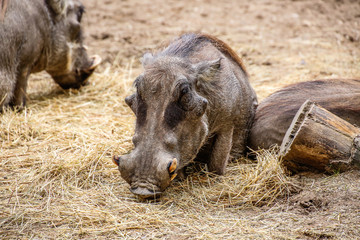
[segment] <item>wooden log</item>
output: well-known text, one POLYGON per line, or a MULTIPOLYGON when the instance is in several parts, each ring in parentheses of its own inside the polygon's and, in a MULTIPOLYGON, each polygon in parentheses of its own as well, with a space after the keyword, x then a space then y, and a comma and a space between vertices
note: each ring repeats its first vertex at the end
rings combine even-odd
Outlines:
POLYGON ((343 171, 360 166, 360 129, 312 102, 307 100, 299 109, 285 135, 280 148, 280 156, 282 157, 284 165, 289 169, 296 172, 306 170, 316 169, 322 171, 330 172, 339 171, 343 171))

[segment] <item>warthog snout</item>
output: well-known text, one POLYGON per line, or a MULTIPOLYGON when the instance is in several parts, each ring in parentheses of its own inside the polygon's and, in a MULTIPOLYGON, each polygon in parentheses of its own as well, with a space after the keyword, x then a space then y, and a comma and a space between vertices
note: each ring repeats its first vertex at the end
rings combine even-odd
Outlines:
POLYGON ((167 188, 177 175, 177 170, 178 162, 176 158, 174 158, 165 164, 159 164, 155 169, 155 171, 151 171, 150 168, 139 168, 132 164, 137 161, 133 158, 129 157, 130 154, 122 156, 114 156, 112 159, 114 163, 118 166, 122 178, 127 181, 130 185, 130 191, 141 198, 146 199, 152 198, 156 198, 160 197, 164 190, 167 188))
POLYGON ((93 56, 88 59, 82 61, 85 61, 81 65, 76 67, 71 71, 64 74, 56 75, 58 74, 49 72, 53 77, 53 78, 63 89, 67 89, 72 88, 76 89, 87 84, 87 80, 89 76, 93 73, 96 68, 101 62, 102 60, 100 56, 96 55, 93 56))
POLYGON ((157 191, 153 191, 155 190, 139 187, 135 187, 137 188, 130 188, 130 191, 134 194, 141 198, 145 199, 158 198, 162 193, 163 192, 157 191))

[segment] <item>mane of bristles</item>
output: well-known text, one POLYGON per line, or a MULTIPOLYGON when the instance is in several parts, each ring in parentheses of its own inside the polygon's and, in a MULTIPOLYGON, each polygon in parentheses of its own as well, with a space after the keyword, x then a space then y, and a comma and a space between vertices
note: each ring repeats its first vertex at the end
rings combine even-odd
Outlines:
POLYGON ((247 75, 246 69, 241 59, 231 47, 227 44, 221 40, 213 36, 207 34, 197 33, 185 33, 175 40, 170 43, 163 51, 157 53, 158 56, 167 55, 173 55, 181 57, 186 57, 201 47, 204 43, 209 42, 215 47, 223 54, 231 59, 241 68, 243 72, 247 75))
POLYGON ((221 40, 213 36, 205 34, 202 34, 201 36, 208 39, 213 45, 225 55, 229 57, 235 62, 236 62, 245 74, 247 75, 247 72, 245 67, 241 59, 235 51, 227 44, 221 40))

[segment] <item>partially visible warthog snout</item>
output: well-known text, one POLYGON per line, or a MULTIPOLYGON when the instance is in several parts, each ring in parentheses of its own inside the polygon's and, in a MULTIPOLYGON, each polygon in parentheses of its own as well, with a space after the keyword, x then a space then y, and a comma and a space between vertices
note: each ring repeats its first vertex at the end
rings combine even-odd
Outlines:
POLYGON ((141 169, 130 169, 132 165, 133 160, 129 160, 130 154, 122 156, 114 156, 113 161, 119 168, 121 175, 130 185, 130 191, 134 194, 143 199, 154 199, 160 197, 164 190, 169 186, 171 182, 177 175, 177 159, 173 158, 172 160, 168 161, 166 165, 160 164, 157 166, 156 171, 151 174, 145 170, 151 170, 148 168, 146 168, 141 171, 141 169), (163 167, 166 166, 166 168, 163 167))
POLYGON ((87 80, 89 76, 93 73, 96 68, 101 62, 102 60, 100 56, 96 55, 93 56, 89 58, 91 59, 85 59, 84 64, 81 65, 83 66, 78 67, 74 67, 74 69, 70 72, 65 74, 57 75, 53 75, 53 79, 64 89, 67 89, 72 88, 77 89, 87 84, 87 80))

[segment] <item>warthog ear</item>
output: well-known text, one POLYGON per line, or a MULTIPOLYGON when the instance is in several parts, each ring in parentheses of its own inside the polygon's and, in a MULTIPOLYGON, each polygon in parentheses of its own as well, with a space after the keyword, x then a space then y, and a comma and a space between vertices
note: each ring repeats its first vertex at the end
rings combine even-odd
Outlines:
POLYGON ((201 79, 207 81, 211 80, 218 71, 220 69, 221 63, 221 59, 223 58, 221 58, 211 61, 207 61, 201 62, 194 66, 197 72, 197 79, 201 79))
POLYGON ((141 59, 140 60, 142 64, 144 67, 153 61, 154 58, 152 54, 150 53, 145 53, 141 59))
POLYGON ((60 15, 64 13, 65 13, 66 5, 67 1, 65 0, 45 0, 45 2, 52 10, 56 15, 60 15))
POLYGON ((130 107, 135 114, 136 114, 136 103, 135 98, 136 100, 136 95, 135 93, 125 98, 125 100, 126 104, 130 107))

